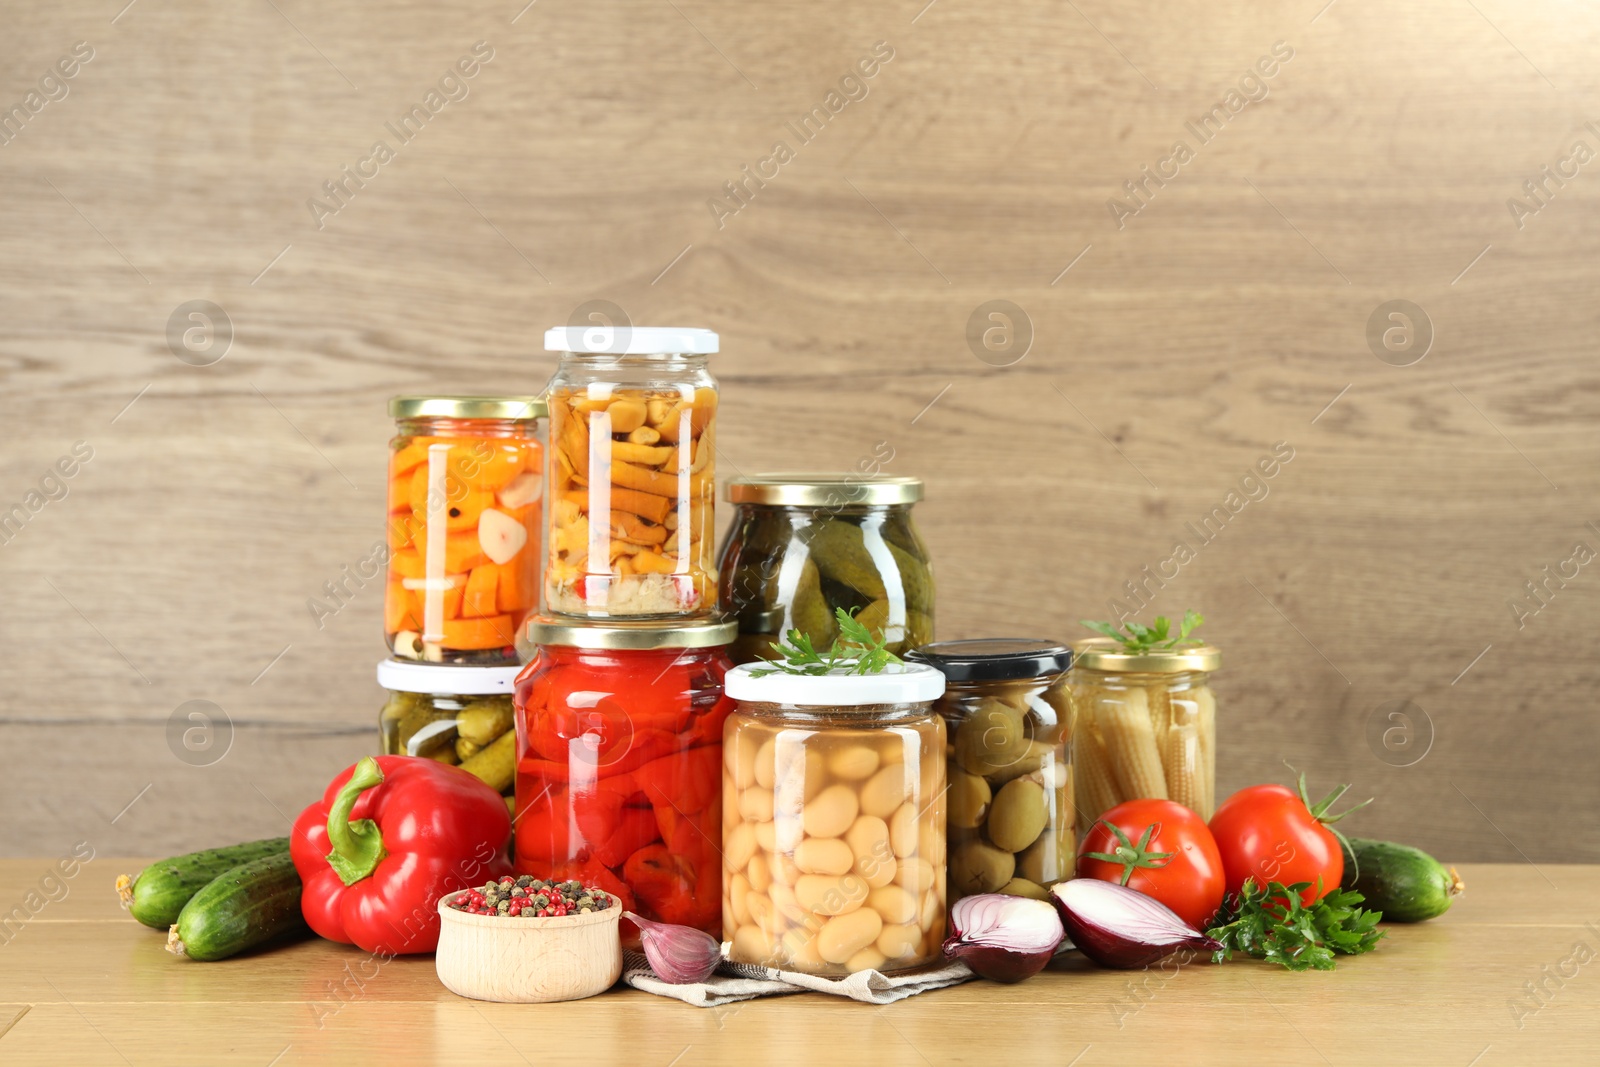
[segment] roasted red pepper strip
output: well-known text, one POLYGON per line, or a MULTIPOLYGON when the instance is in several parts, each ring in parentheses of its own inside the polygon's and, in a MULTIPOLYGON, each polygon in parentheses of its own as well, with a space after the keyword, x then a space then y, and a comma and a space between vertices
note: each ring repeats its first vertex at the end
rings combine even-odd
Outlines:
POLYGON ((393 954, 433 952, 437 946, 440 923, 436 905, 441 896, 510 872, 505 853, 511 823, 503 798, 481 780, 460 769, 418 756, 370 756, 337 775, 321 800, 306 807, 295 823, 290 842, 291 857, 303 883, 302 910, 310 928, 326 939, 355 944, 367 952, 393 954))
POLYGON ((656 759, 634 771, 633 778, 655 806, 673 808, 684 814, 693 814, 704 810, 720 797, 721 748, 708 746, 675 752, 656 759))

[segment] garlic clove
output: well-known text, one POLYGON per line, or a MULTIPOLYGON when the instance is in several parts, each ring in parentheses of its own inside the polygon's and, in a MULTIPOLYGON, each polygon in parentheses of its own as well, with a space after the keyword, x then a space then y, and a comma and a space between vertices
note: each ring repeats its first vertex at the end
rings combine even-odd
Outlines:
POLYGON ((696 928, 652 921, 631 912, 625 912, 624 916, 638 927, 645 956, 657 977, 671 984, 689 984, 702 982, 709 978, 721 961, 721 946, 711 936, 696 928))

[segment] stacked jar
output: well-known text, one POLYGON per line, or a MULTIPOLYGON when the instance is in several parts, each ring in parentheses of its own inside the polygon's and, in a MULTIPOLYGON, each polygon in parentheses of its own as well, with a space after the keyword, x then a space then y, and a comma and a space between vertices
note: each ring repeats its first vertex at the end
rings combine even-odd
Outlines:
POLYGON ((730 480, 727 495, 736 508, 719 560, 722 604, 738 620, 741 632, 732 652, 737 664, 771 656, 773 645, 793 628, 803 633, 818 651, 827 651, 838 637, 837 609, 843 609, 885 640, 888 650, 897 654, 934 640, 934 585, 929 557, 912 520, 911 507, 923 498, 923 482, 915 477, 843 472, 810 474, 764 474, 730 480))
POLYGON ((391 446, 388 480, 388 577, 385 604, 385 632, 393 656, 403 659, 486 666, 517 665, 515 642, 519 627, 537 604, 545 454, 536 434, 538 420, 546 415, 544 400, 532 398, 402 396, 392 399, 388 409, 398 424, 391 446))
POLYGON ((421 756, 464 767, 502 793, 511 793, 516 750, 511 700, 519 660, 515 646, 518 630, 538 605, 545 453, 537 432, 546 407, 540 397, 402 396, 391 399, 388 412, 397 421, 388 463, 384 630, 392 657, 378 664, 377 681, 390 693, 380 713, 380 748, 383 754, 421 756))
POLYGON ((544 612, 525 627, 534 654, 516 681, 516 868, 541 877, 571 877, 613 892, 644 918, 696 927, 721 936, 721 730, 732 705, 722 691, 735 625, 715 618, 717 579, 712 557, 717 389, 706 359, 719 348, 717 334, 696 328, 555 328, 545 334, 546 350, 561 353, 545 397, 551 414, 544 612))

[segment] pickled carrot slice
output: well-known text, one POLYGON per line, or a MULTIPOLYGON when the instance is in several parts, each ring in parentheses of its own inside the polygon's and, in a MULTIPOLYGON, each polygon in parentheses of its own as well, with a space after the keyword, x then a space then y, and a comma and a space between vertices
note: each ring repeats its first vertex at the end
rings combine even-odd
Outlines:
POLYGON ((484 618, 496 615, 496 593, 502 565, 487 563, 474 568, 470 573, 465 585, 460 613, 464 618, 484 618))
POLYGON ((506 647, 515 643, 515 625, 511 615, 497 615, 489 618, 447 619, 444 624, 442 644, 447 648, 463 650, 482 650, 506 647))

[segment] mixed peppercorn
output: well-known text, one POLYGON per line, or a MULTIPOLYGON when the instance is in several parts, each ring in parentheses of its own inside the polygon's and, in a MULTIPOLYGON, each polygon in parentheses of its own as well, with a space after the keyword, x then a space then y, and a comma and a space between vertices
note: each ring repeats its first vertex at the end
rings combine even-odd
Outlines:
POLYGON ((448 903, 451 908, 473 914, 515 917, 555 917, 602 910, 615 906, 617 899, 600 889, 586 888, 580 881, 546 881, 527 875, 514 878, 508 875, 461 894, 448 903))

